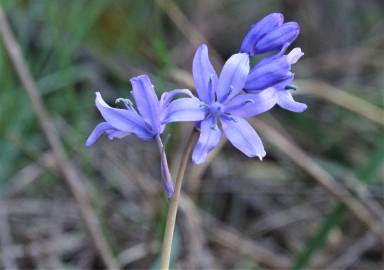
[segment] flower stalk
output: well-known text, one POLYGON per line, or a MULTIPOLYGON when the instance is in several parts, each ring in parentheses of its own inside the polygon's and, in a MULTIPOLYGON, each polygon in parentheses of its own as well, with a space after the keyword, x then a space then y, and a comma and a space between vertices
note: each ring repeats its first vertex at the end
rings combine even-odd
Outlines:
POLYGON ((186 169, 190 159, 192 150, 195 144, 199 134, 196 129, 193 129, 189 138, 186 146, 183 152, 176 179, 175 190, 170 203, 167 218, 161 253, 161 260, 160 269, 169 269, 169 265, 171 252, 172 243, 175 226, 176 219, 179 202, 180 201, 181 189, 182 184, 186 169))

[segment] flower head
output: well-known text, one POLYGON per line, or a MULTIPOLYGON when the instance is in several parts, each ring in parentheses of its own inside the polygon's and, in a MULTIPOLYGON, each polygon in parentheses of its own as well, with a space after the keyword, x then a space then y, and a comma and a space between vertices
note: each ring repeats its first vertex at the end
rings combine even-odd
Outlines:
POLYGON ((217 75, 209 59, 207 46, 203 44, 196 51, 193 62, 193 77, 198 95, 200 100, 193 98, 189 98, 176 100, 170 103, 167 118, 173 121, 199 121, 200 129, 200 137, 194 149, 192 157, 193 161, 197 164, 204 162, 208 153, 217 145, 224 134, 234 146, 249 157, 259 157, 261 160, 266 154, 261 140, 256 132, 253 128, 245 119, 262 113, 272 108, 275 104, 273 88, 268 89, 260 93, 250 94, 243 93, 242 91, 247 79, 249 71, 249 58, 247 54, 243 53, 239 53, 232 56, 227 60, 221 72, 220 76, 217 75))
POLYGON ((141 75, 130 79, 133 89, 131 93, 136 103, 137 111, 134 107, 132 102, 128 99, 119 98, 115 102, 123 102, 124 109, 110 107, 103 99, 100 92, 96 92, 96 106, 103 117, 105 121, 98 124, 89 136, 85 145, 88 147, 92 146, 103 133, 106 133, 109 139, 122 138, 128 135, 133 134, 143 140, 155 140, 158 144, 161 156, 161 170, 163 187, 169 197, 172 196, 174 189, 172 180, 169 173, 164 147, 159 136, 164 130, 167 123, 165 117, 170 103, 176 95, 181 94, 192 95, 188 89, 178 89, 163 93, 159 101, 151 81, 147 75, 141 75))
POLYGON ((253 25, 244 38, 242 42, 240 52, 245 52, 252 56, 256 54, 272 51, 284 51, 297 37, 300 31, 299 25, 295 22, 284 23, 284 18, 282 14, 278 13, 273 13, 266 16, 259 21, 253 25))

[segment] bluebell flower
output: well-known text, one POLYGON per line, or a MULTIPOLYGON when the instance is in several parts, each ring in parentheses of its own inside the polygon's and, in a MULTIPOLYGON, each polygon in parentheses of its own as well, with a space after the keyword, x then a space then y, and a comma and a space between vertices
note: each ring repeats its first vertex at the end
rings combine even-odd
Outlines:
POLYGON ((122 138, 128 135, 132 134, 143 140, 155 140, 159 148, 161 159, 161 165, 162 183, 167 196, 171 197, 174 191, 174 187, 168 167, 165 151, 160 135, 164 130, 167 123, 165 117, 170 103, 176 95, 181 94, 192 96, 191 92, 186 89, 178 89, 163 93, 159 101, 151 81, 147 75, 141 75, 131 79, 132 89, 132 95, 135 101, 138 113, 129 99, 118 98, 115 102, 121 102, 125 108, 114 108, 109 106, 103 99, 100 93, 96 91, 96 97, 95 104, 105 121, 98 124, 89 136, 85 145, 88 147, 92 146, 101 135, 105 133, 109 139, 122 138))
POLYGON ((259 21, 253 25, 244 38, 242 42, 240 52, 248 53, 249 55, 253 56, 256 54, 272 51, 283 51, 296 39, 299 34, 300 30, 299 26, 296 22, 292 22, 284 23, 284 18, 282 14, 278 13, 273 13, 266 16, 259 21))
POLYGON ((232 56, 226 61, 219 77, 216 73, 209 59, 207 46, 203 44, 196 51, 193 61, 193 77, 199 99, 195 98, 191 98, 179 99, 171 102, 168 109, 167 121, 199 121, 200 131, 200 136, 192 154, 193 163, 199 164, 205 161, 207 155, 219 142, 223 133, 233 145, 247 156, 261 159, 266 155, 261 139, 253 128, 245 119, 264 112, 272 108, 275 104, 274 96, 275 94, 275 89, 271 88, 255 94, 247 94, 242 91, 247 79, 249 71, 249 56, 244 53, 239 53, 232 56))
POLYGON ((275 89, 275 94, 274 98, 276 103, 283 108, 295 112, 301 112, 306 111, 307 105, 294 101, 291 94, 287 88, 287 87, 292 81, 294 77, 294 73, 291 72, 291 66, 297 62, 304 54, 300 48, 296 48, 286 55, 279 53, 273 56, 266 58, 261 61, 254 67, 253 67, 248 76, 244 89, 247 93, 259 93, 265 89, 270 88, 275 89))

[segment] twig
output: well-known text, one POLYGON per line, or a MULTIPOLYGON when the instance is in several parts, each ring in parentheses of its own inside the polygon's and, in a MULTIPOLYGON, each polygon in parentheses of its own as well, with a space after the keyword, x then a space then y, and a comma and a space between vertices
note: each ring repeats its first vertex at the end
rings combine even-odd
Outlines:
POLYGON ((0 245, 2 252, 1 256, 0 256, 2 260, 4 269, 18 269, 17 266, 13 253, 9 252, 8 247, 10 247, 12 244, 10 227, 8 221, 9 221, 8 216, 8 212, 6 208, 3 204, 4 203, 0 202, 0 245))
POLYGON ((348 247, 349 248, 343 250, 342 254, 334 261, 329 265, 325 268, 328 269, 347 269, 361 257, 363 253, 364 253, 373 246, 377 243, 377 239, 369 232, 365 234, 359 239, 354 243, 348 247))
POLYGON ((76 168, 70 162, 66 156, 64 149, 55 130, 55 128, 45 108, 41 99, 35 82, 25 62, 18 44, 10 27, 7 19, 3 11, 2 5, 0 3, 0 32, 8 54, 25 91, 29 98, 38 121, 44 134, 46 137, 51 148, 57 164, 69 187, 74 196, 86 225, 89 230, 92 239, 106 266, 111 269, 117 269, 119 268, 112 254, 112 252, 103 234, 97 217, 92 208, 88 192, 85 186, 82 182, 76 168))
POLYGON ((289 269, 291 259, 268 249, 248 239, 244 238, 237 232, 232 229, 227 228, 226 226, 222 224, 209 214, 205 214, 204 217, 208 222, 208 227, 209 231, 208 235, 211 240, 231 250, 237 254, 239 254, 250 259, 258 264, 263 264, 271 268, 276 269, 289 269))
POLYGON ((168 269, 169 265, 173 236, 175 225, 176 218, 180 196, 182 183, 187 165, 190 158, 193 146, 194 146, 198 136, 198 132, 194 129, 189 137, 187 145, 184 150, 176 179, 175 191, 171 199, 171 200, 168 212, 166 225, 162 248, 161 261, 161 269, 168 269))
POLYGON ((52 169, 55 165, 52 153, 49 151, 44 153, 39 157, 37 161, 30 163, 15 174, 9 181, 11 183, 9 189, 8 187, 5 193, 5 197, 11 197, 23 191, 39 178, 39 176, 44 172, 43 165, 45 168, 52 169))
POLYGON ((125 266, 152 254, 156 253, 159 247, 159 243, 156 241, 152 241, 154 242, 146 243, 141 243, 130 247, 124 250, 118 255, 118 259, 120 263, 121 266, 125 266))
POLYGON ((294 82, 299 85, 300 89, 299 94, 307 94, 315 96, 321 98, 345 108, 362 116, 380 125, 384 126, 384 110, 362 99, 323 82, 312 80, 298 80, 294 82))
MULTIPOLYGON (((166 13, 176 26, 186 38, 194 47, 198 47, 202 43, 209 45, 208 41, 205 38, 199 30, 194 26, 180 9, 173 1, 169 0, 165 1, 166 0, 157 0, 156 2, 161 9, 166 13)), ((212 46, 208 46, 211 48, 210 53, 215 60, 221 61, 221 58, 218 52, 214 50, 212 46)))
POLYGON ((260 120, 252 122, 259 132, 262 133, 264 138, 274 145, 281 151, 288 155, 295 163, 315 179, 340 202, 344 204, 358 219, 368 226, 368 228, 378 236, 384 244, 384 233, 383 224, 374 217, 367 207, 354 197, 343 186, 336 182, 332 175, 331 175, 321 167, 309 156, 297 146, 283 136, 276 130, 260 120))

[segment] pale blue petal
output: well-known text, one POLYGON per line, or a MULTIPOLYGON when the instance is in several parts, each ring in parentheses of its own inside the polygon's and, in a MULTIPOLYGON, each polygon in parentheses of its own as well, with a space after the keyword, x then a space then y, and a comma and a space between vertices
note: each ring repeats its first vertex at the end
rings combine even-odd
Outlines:
POLYGON ((118 130, 125 132, 132 133, 136 135, 140 138, 145 140, 150 138, 154 136, 147 128, 142 118, 133 110, 122 109, 114 108, 110 107, 102 98, 101 94, 98 91, 96 94, 96 100, 95 102, 98 109, 102 115, 106 122, 107 122, 113 127, 118 130))
POLYGON ((259 92, 254 94, 241 94, 235 97, 228 102, 225 106, 225 112, 241 117, 248 118, 265 112, 273 108, 277 101, 277 90, 274 88, 268 88, 259 92))
POLYGON ((277 104, 281 107, 287 110, 294 112, 303 112, 307 109, 307 105, 303 103, 297 102, 294 100, 290 92, 286 90, 281 90, 277 92, 278 94, 277 104))
POLYGON ((139 75, 141 76, 134 77, 130 79, 133 88, 132 93, 139 111, 144 120, 150 125, 152 129, 155 134, 160 134, 160 105, 153 86, 148 76, 146 75, 139 75))
POLYGON ((225 63, 220 75, 216 92, 217 97, 218 101, 223 102, 237 95, 243 88, 247 79, 250 67, 249 64, 249 56, 244 53, 239 53, 231 56, 225 63))
POLYGON ((200 122, 200 135, 197 143, 195 147, 192 155, 192 159, 195 164, 200 164, 204 162, 209 152, 214 149, 217 144, 219 143, 222 133, 217 124, 214 116, 211 116, 204 120, 200 122))
POLYGON ((214 98, 214 92, 216 88, 218 79, 216 72, 213 67, 209 59, 207 46, 203 43, 197 50, 194 56, 192 69, 193 77, 197 93, 200 99, 205 102, 209 103, 213 102, 214 98))
POLYGON ((185 121, 199 121, 205 118, 207 110, 205 104, 200 101, 199 99, 195 98, 182 98, 174 100, 170 103, 166 110, 166 115, 163 121, 165 123, 185 121))
POLYGON ((103 133, 107 130, 116 130, 111 125, 106 122, 101 122, 103 123, 99 123, 94 129, 89 136, 85 144, 86 147, 89 147, 93 145, 103 133))
POLYGON ((254 129, 244 118, 233 116, 224 116, 221 118, 223 130, 226 136, 231 143, 248 157, 253 157, 257 156, 261 161, 266 154, 264 149, 263 144, 260 138, 254 129))
POLYGON ((170 102, 174 99, 176 95, 186 95, 190 97, 194 97, 191 91, 187 89, 176 89, 169 91, 165 92, 161 95, 160 102, 161 106, 164 108, 169 105, 170 102))

